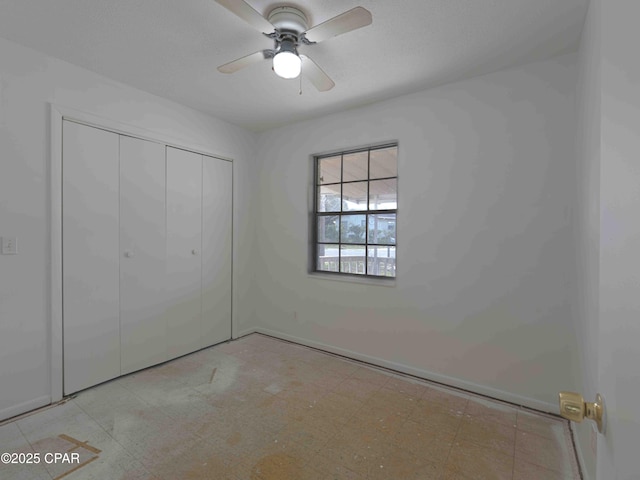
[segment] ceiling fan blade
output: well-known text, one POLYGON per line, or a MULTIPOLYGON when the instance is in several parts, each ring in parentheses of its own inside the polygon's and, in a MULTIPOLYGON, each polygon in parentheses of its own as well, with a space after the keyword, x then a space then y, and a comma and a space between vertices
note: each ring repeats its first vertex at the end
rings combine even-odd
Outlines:
POLYGON ((309 41, 317 43, 341 34, 372 24, 372 15, 368 10, 362 7, 356 7, 313 27, 305 32, 305 36, 309 41))
POLYGON ((334 81, 310 58, 304 55, 299 55, 303 62, 303 70, 304 74, 319 91, 322 92, 332 89, 335 85, 334 81))
POLYGON ((216 2, 223 6, 258 30, 264 33, 269 33, 274 31, 274 26, 252 7, 243 0, 216 0, 216 2))
POLYGON ((243 57, 235 60, 226 64, 217 67, 218 71, 228 74, 233 73, 252 64, 257 63, 260 61, 271 57, 273 52, 270 50, 264 50, 243 57))

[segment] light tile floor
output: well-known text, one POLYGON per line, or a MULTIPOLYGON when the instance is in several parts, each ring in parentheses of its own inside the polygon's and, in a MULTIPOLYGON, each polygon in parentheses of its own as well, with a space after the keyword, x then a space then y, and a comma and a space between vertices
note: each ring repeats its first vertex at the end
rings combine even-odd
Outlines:
POLYGON ((165 480, 200 479, 230 480, 439 479, 510 479, 563 480, 580 478, 567 424, 562 420, 391 373, 266 336, 254 334, 85 390, 65 403, 0 426, 0 452, 41 454, 39 465, 0 465, 0 476, 3 480, 26 479, 92 479, 165 480), (44 453, 60 453, 78 452, 79 464, 44 463, 44 453))

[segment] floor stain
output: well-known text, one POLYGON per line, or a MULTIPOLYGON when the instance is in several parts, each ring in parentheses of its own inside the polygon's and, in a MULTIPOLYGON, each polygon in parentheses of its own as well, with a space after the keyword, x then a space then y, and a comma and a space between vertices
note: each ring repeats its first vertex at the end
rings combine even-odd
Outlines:
POLYGON ((272 406, 276 399, 275 395, 268 397, 262 399, 258 402, 258 406, 264 408, 272 406))
POLYGON ((217 370, 217 368, 213 368, 213 370, 210 377, 209 383, 211 384, 214 378, 215 374, 217 370))
POLYGON ((251 473, 251 480, 296 480, 300 478, 302 463, 299 459, 283 453, 277 453, 262 457, 253 467, 251 473))
POLYGON ((239 434, 241 433, 236 431, 227 438, 227 443, 232 446, 236 446, 241 440, 243 435, 239 434))

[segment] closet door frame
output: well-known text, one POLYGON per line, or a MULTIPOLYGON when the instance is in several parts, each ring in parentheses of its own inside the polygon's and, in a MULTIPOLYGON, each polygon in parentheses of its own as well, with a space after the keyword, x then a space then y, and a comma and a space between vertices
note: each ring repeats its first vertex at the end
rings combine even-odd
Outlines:
POLYGON ((149 141, 230 162, 232 166, 232 274, 230 281, 232 292, 231 339, 236 338, 235 306, 236 302, 234 285, 235 281, 234 269, 235 261, 235 240, 233 222, 235 216, 234 201, 234 176, 233 159, 216 153, 197 145, 186 144, 167 135, 112 119, 102 117, 58 104, 50 103, 50 144, 49 193, 50 206, 49 211, 50 250, 49 267, 50 296, 49 303, 50 316, 49 331, 51 404, 63 399, 63 272, 62 249, 63 234, 62 227, 62 162, 63 120, 69 121, 149 141))

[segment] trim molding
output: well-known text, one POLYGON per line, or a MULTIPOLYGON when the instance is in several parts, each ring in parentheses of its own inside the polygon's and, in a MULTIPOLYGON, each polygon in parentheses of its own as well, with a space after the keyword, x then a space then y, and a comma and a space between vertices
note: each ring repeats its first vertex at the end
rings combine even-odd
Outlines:
POLYGON ((259 333, 289 341, 346 357, 420 378, 425 380, 434 382, 516 405, 555 415, 559 414, 557 405, 485 386, 457 378, 444 375, 390 361, 377 357, 366 355, 350 350, 286 334, 278 331, 257 327, 258 328, 243 330, 242 335, 253 333, 259 333))
POLYGON ((236 334, 233 338, 233 340, 235 340, 253 333, 263 333, 258 331, 256 328, 249 328, 251 329, 246 329, 239 332, 236 332, 236 334))
POLYGON ((50 140, 51 144, 49 168, 50 182, 49 186, 50 210, 49 226, 50 238, 50 290, 49 307, 51 314, 50 329, 49 333, 51 362, 50 369, 50 381, 51 401, 56 402, 62 399, 63 393, 63 327, 62 323, 63 307, 62 288, 63 284, 62 271, 62 132, 63 112, 54 105, 50 103, 50 140))
POLYGON ((0 410, 0 421, 3 422, 17 416, 22 414, 48 405, 52 403, 50 396, 43 396, 0 410))
POLYGON ((55 115, 69 121, 106 130, 115 133, 133 137, 192 152, 232 162, 231 158, 215 153, 200 145, 189 144, 179 139, 141 127, 129 124, 116 120, 99 116, 69 107, 53 104, 51 104, 52 111, 55 115))
MULTIPOLYGON (((582 480, 591 480, 589 473, 589 471, 586 467, 586 463, 584 454, 582 450, 577 431, 574 425, 569 421, 569 428, 571 433, 574 449, 580 472, 582 480)), ((590 424, 588 428, 592 428, 590 424)))

